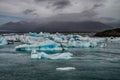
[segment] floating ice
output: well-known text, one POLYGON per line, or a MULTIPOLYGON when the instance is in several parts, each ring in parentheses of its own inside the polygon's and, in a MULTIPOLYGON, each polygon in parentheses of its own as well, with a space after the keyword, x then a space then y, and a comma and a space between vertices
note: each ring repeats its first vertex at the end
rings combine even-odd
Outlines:
MULTIPOLYGON (((55 52, 53 51, 57 52, 56 51, 58 52, 64 50, 66 48, 90 48, 101 47, 105 47, 107 46, 105 42, 106 42, 105 38, 96 38, 90 37, 86 36, 88 37, 82 37, 84 36, 69 34, 71 35, 65 35, 58 33, 55 34, 45 33, 40 32, 39 34, 35 33, 33 33, 29 32, 31 33, 20 35, 15 35, 17 34, 10 36, 12 35, 8 35, 3 37, 5 39, 3 40, 9 41, 9 40, 14 42, 15 41, 19 41, 25 44, 16 47, 16 50, 20 51, 24 50, 22 51, 30 51, 31 53, 31 50, 36 49, 37 51, 44 52, 55 52)), ((119 41, 120 39, 116 38, 118 39, 108 39, 109 42, 109 40, 114 41, 119 41)), ((1 45, 3 45, 2 43, 1 45)))
POLYGON ((39 35, 39 37, 45 37, 43 32, 40 32, 39 35))
POLYGON ((59 68, 56 68, 56 70, 60 71, 64 71, 75 70, 77 68, 73 67, 63 67, 59 68))
POLYGON ((106 38, 106 41, 111 42, 116 42, 120 43, 120 38, 118 37, 115 38, 113 37, 109 38, 106 38))
POLYGON ((37 37, 37 33, 35 33, 29 32, 28 35, 29 36, 37 37))
POLYGON ((34 49, 38 51, 39 52, 53 53, 58 52, 62 52, 63 50, 63 48, 59 46, 61 45, 55 42, 50 40, 45 40, 47 41, 40 42, 36 44, 26 44, 20 45, 15 47, 16 51, 30 52, 34 49))
POLYGON ((59 59, 64 60, 71 59, 73 55, 73 54, 68 52, 64 53, 60 53, 52 54, 47 54, 44 52, 36 52, 36 50, 33 50, 31 54, 31 58, 34 59, 48 59, 55 60, 59 59))
POLYGON ((106 46, 105 41, 104 39, 94 38, 90 37, 86 36, 88 37, 83 37, 79 35, 75 35, 71 34, 69 35, 65 35, 58 33, 55 34, 45 33, 40 32, 39 34, 35 33, 31 33, 30 31, 30 33, 26 35, 27 34, 22 35, 18 37, 21 42, 25 44, 16 47, 16 50, 19 51, 31 52, 34 49, 38 51, 39 52, 52 53, 61 52, 67 48, 93 48, 100 47, 104 47, 106 46))
POLYGON ((1 38, 0 39, 0 46, 7 45, 8 44, 6 40, 1 38))
POLYGON ((32 50, 31 54, 31 58, 34 59, 39 59, 40 55, 39 57, 38 52, 35 51, 37 50, 32 50))
MULTIPOLYGON (((106 43, 102 42, 92 41, 78 41, 72 40, 74 41, 70 41, 67 43, 62 43, 64 47, 66 47, 70 48, 68 47, 73 48, 89 48, 100 47, 104 46, 102 45, 106 43)), ((106 46, 105 44, 104 47, 106 46)))

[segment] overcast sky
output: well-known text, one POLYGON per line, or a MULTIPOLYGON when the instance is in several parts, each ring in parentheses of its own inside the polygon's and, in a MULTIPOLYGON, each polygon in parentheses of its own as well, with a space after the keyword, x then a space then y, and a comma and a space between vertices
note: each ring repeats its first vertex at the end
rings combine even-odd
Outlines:
POLYGON ((107 22, 114 22, 120 19, 120 0, 0 0, 0 24, 2 24, 11 21, 31 20, 36 20, 34 19, 40 20, 44 19, 44 21, 48 20, 57 21, 78 21, 93 20, 107 22))

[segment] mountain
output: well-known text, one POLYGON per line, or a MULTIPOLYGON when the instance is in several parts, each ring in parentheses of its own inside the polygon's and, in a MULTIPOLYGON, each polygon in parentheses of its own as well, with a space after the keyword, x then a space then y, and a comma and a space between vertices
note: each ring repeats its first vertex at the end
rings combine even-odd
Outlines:
POLYGON ((120 28, 120 22, 116 23, 111 23, 107 25, 114 26, 114 28, 120 28))
POLYGON ((0 27, 0 30, 10 31, 21 32, 41 32, 39 31, 48 32, 96 32, 101 31, 107 29, 111 29, 112 27, 108 25, 104 24, 100 22, 87 21, 81 22, 54 22, 42 23, 28 22, 22 21, 20 22, 10 22, 5 24, 0 27))
POLYGON ((120 28, 115 28, 117 29, 104 30, 106 31, 99 32, 95 34, 95 36, 100 37, 112 37, 110 36, 115 37, 120 37, 120 28))
MULTIPOLYGON (((112 28, 112 27, 99 22, 96 22, 87 21, 83 22, 54 22, 43 25, 42 28, 43 32, 44 30, 47 31, 48 30, 52 32, 52 31, 63 32, 95 32, 102 31, 103 30, 112 28)), ((39 30, 37 31, 41 30, 41 27, 39 27, 35 30, 39 30)))
POLYGON ((33 30, 35 28, 33 27, 37 25, 27 22, 20 21, 22 22, 9 22, 5 24, 3 24, 0 28, 0 30, 3 30, 13 32, 11 31, 16 32, 28 32, 33 30))

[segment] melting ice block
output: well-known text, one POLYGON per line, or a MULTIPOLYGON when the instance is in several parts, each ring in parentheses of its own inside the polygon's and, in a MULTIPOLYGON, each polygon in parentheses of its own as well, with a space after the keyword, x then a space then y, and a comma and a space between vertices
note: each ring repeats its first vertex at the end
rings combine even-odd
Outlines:
POLYGON ((64 71, 75 70, 77 68, 73 67, 63 67, 59 68, 56 68, 56 70, 60 71, 64 71))
POLYGON ((34 49, 31 54, 31 58, 34 59, 48 59, 55 60, 59 59, 64 60, 71 59, 73 55, 73 54, 68 52, 64 53, 60 53, 52 54, 47 54, 44 52, 36 52, 34 49))

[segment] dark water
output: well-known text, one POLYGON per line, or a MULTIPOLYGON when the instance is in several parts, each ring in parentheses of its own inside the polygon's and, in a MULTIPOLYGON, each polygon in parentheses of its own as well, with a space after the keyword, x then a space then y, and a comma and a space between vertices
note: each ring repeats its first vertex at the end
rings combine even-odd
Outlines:
POLYGON ((70 49, 69 51, 73 53, 74 54, 74 58, 70 60, 31 60, 30 58, 30 54, 15 52, 14 47, 16 45, 19 45, 19 43, 16 43, 15 45, 11 45, 2 47, 0 47, 0 80, 120 80, 120 43, 109 43, 107 48, 95 48, 89 49, 91 48, 83 49, 70 49), (76 69, 77 70, 67 71, 56 71, 57 66, 58 67, 75 67, 76 69))

